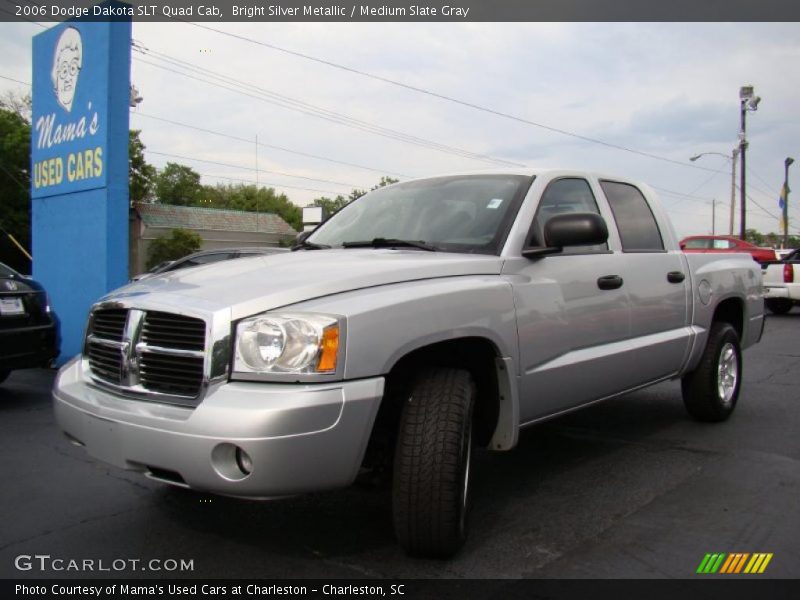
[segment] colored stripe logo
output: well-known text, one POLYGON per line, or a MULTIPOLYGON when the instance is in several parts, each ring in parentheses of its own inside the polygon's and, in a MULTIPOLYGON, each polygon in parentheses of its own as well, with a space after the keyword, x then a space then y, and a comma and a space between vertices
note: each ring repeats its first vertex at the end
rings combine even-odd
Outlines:
POLYGON ((742 573, 747 574, 759 574, 764 573, 773 556, 773 553, 707 553, 704 557, 697 569, 696 573, 701 574, 738 574, 742 573))

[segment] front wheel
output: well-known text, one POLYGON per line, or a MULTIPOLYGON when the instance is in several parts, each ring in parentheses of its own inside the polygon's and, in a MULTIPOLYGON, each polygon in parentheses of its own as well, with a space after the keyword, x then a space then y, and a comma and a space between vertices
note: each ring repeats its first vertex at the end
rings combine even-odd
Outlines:
POLYGON ((793 303, 791 300, 783 298, 769 298, 765 300, 765 305, 770 312, 777 315, 782 315, 787 313, 793 308, 793 303))
POLYGON ((446 558, 456 553, 466 539, 472 440, 472 420, 476 391, 471 375, 465 370, 449 368, 437 368, 421 371, 403 408, 395 452, 392 503, 395 532, 402 546, 409 554, 428 557, 446 558))
POLYGON ((684 404, 690 415, 699 421, 718 422, 727 419, 735 408, 741 386, 742 360, 739 337, 736 331, 730 324, 723 322, 714 322, 711 328, 704 353, 698 366, 694 371, 684 376, 682 380, 682 388, 684 404))

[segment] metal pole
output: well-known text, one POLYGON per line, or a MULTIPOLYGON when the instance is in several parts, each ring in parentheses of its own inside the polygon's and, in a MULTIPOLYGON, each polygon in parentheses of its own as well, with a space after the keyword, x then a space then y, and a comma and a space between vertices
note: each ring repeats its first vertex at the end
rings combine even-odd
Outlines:
POLYGON ((747 146, 746 135, 746 115, 747 109, 746 107, 747 99, 740 99, 741 111, 741 133, 740 146, 741 162, 740 185, 740 240, 746 240, 746 150, 747 146))
POLYGON ((716 235, 715 228, 715 221, 716 203, 716 199, 713 199, 712 202, 712 233, 711 231, 712 236, 716 235))
POLYGON ((736 204, 735 186, 736 174, 736 162, 738 157, 739 149, 738 147, 733 149, 731 158, 732 162, 731 179, 730 206, 729 233, 730 237, 734 235, 735 206, 736 204))
POLYGON ((258 150, 258 136, 256 132, 255 137, 255 174, 256 180, 255 180, 256 218, 256 225, 255 229, 256 239, 258 239, 259 227, 259 173, 258 150))
POLYGON ((784 202, 783 210, 783 247, 784 249, 788 248, 788 199, 789 195, 788 176, 788 172, 789 166, 795 161, 788 156, 785 160, 785 169, 784 191, 783 204, 784 202))

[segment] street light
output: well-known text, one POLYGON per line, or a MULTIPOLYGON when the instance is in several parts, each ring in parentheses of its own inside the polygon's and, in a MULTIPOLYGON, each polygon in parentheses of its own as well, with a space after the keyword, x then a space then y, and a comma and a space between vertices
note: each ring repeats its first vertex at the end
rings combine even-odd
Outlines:
POLYGON ((704 155, 715 155, 722 156, 731 161, 731 182, 730 205, 729 228, 729 235, 733 236, 734 227, 735 205, 735 190, 736 168, 736 159, 739 153, 739 148, 738 146, 732 149, 732 152, 730 156, 717 152, 706 152, 690 157, 690 161, 694 162, 704 155))
POLYGON ((788 184, 788 171, 789 167, 794 161, 794 159, 788 156, 785 160, 785 178, 783 192, 782 197, 783 195, 783 247, 784 249, 788 248, 788 199, 790 190, 788 184))
POLYGON ((746 234, 746 151, 748 144, 746 137, 746 113, 756 111, 761 98, 754 95, 754 90, 753 86, 742 86, 739 93, 740 101, 740 145, 741 163, 740 186, 740 239, 745 240, 746 234))

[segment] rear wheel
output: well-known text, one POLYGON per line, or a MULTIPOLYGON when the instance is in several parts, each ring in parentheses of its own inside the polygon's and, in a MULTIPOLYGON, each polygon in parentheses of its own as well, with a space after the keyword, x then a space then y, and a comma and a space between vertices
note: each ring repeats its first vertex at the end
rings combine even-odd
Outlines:
POLYGON ((456 553, 466 539, 472 440, 472 420, 476 388, 469 371, 450 368, 438 368, 421 371, 403 408, 395 454, 392 504, 395 531, 400 543, 409 554, 420 556, 446 558, 456 553))
POLYGON ((682 382, 683 399, 687 410, 691 416, 700 421, 717 422, 727 419, 735 408, 741 384, 742 362, 739 337, 736 331, 730 324, 723 322, 716 322, 712 324, 705 350, 699 365, 694 371, 683 377, 682 382))
POLYGON ((773 314, 780 315, 788 313, 793 308, 793 303, 791 300, 783 298, 770 298, 765 300, 765 305, 773 314))

